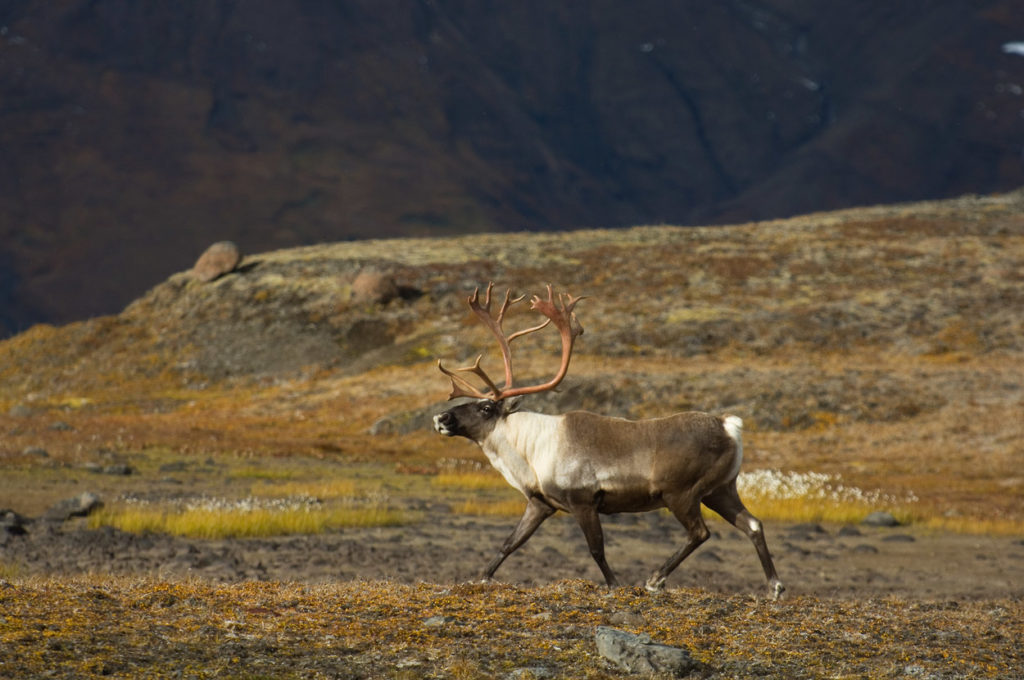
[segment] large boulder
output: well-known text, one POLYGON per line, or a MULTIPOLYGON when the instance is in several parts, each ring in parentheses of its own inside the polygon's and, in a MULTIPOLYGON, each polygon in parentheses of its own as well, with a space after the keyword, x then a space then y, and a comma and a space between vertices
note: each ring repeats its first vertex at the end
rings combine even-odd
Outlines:
POLYGON ((377 304, 384 305, 400 296, 399 286, 391 275, 373 268, 366 268, 358 273, 354 280, 351 287, 353 302, 361 304, 377 304))
POLYGON ((192 269, 192 276, 197 280, 203 282, 209 282, 235 270, 242 258, 241 252, 236 244, 230 241, 222 241, 213 244, 199 257, 192 269))
POLYGON ((597 649, 601 656, 613 662, 623 670, 630 673, 651 674, 666 674, 675 677, 684 677, 698 670, 701 666, 686 649, 653 642, 648 635, 639 635, 600 625, 595 634, 597 649))

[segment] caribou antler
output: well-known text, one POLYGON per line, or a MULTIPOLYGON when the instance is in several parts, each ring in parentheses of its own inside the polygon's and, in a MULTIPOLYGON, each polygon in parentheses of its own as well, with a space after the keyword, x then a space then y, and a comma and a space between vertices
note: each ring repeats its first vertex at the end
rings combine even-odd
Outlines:
POLYGON ((505 366, 505 383, 500 389, 480 366, 481 354, 473 365, 449 371, 439 359, 438 368, 452 381, 452 391, 448 399, 464 396, 499 401, 509 397, 540 392, 554 389, 564 378, 567 372, 575 338, 584 332, 573 312, 574 307, 583 297, 573 297, 567 293, 558 295, 556 302, 551 285, 547 285, 548 299, 544 300, 535 295, 531 300, 531 309, 538 311, 548 318, 542 324, 506 335, 502 327, 505 315, 510 307, 524 299, 526 295, 513 299, 509 290, 496 316, 491 314, 491 301, 493 282, 488 284, 484 303, 480 304, 478 287, 467 301, 470 308, 498 340, 505 366), (558 328, 562 341, 562 359, 560 368, 552 379, 544 384, 514 388, 510 344, 512 340, 541 330, 552 323, 558 328), (481 391, 459 373, 470 373, 476 375, 488 388, 489 392, 481 391))

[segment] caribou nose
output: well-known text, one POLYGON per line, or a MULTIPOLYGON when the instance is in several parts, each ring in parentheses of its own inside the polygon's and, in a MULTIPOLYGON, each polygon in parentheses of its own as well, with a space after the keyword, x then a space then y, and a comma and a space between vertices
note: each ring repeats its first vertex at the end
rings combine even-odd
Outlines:
POLYGON ((454 418, 451 413, 446 411, 440 414, 435 415, 433 419, 434 423, 434 429, 439 433, 447 435, 451 433, 454 418))

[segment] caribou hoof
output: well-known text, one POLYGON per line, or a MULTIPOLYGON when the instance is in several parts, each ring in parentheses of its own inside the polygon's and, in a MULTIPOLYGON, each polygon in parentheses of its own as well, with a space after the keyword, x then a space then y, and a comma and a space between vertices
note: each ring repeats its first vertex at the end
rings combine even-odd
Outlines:
POLYGON ((771 593, 773 601, 778 601, 785 589, 784 585, 780 581, 776 581, 770 585, 771 593))
POLYGON ((665 577, 653 576, 645 583, 645 588, 649 593, 656 594, 664 591, 665 577))

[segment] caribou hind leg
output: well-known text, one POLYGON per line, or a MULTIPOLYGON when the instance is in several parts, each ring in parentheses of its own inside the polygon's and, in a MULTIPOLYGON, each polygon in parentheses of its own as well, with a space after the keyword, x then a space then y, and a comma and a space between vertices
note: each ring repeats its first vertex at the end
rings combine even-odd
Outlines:
POLYGON ((483 573, 482 578, 490 579, 498 568, 506 558, 528 540, 540 525, 555 512, 554 508, 542 500, 536 497, 531 497, 523 514, 513 531, 503 543, 497 556, 488 564, 483 573))
POLYGON ((746 509, 737 492, 735 479, 703 499, 703 503, 748 536, 755 547, 767 580, 772 599, 777 599, 785 589, 776 572, 765 538, 761 522, 746 509))
POLYGON ((710 534, 700 512, 700 502, 687 495, 681 498, 665 498, 666 505, 684 527, 688 536, 688 542, 669 558, 648 580, 645 587, 650 592, 660 592, 664 587, 665 580, 679 565, 682 561, 707 540, 710 534))

